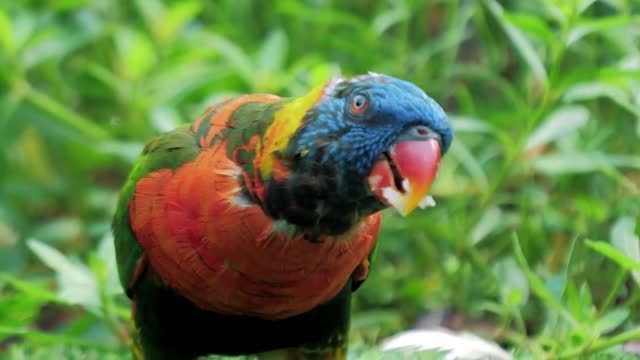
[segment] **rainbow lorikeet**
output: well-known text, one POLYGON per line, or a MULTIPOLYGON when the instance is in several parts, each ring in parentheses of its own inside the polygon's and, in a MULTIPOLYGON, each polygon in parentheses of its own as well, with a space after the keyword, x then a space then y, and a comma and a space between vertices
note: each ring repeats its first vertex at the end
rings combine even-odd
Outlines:
POLYGON ((240 355, 282 350, 289 359, 344 359, 351 293, 366 279, 381 220, 380 210, 391 206, 404 215, 429 202, 428 191, 436 174, 440 159, 452 142, 452 130, 443 109, 415 85, 389 76, 370 73, 352 78, 331 80, 298 98, 282 98, 272 95, 246 95, 217 102, 192 124, 181 126, 148 142, 123 188, 113 224, 120 279, 133 304, 134 355, 146 359, 186 359, 208 354, 240 355))

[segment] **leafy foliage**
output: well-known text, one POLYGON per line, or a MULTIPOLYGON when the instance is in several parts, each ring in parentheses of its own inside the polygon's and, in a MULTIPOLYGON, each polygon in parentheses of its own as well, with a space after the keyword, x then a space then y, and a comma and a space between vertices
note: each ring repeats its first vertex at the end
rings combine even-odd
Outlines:
POLYGON ((371 344, 412 324, 421 314, 444 309, 465 320, 461 326, 483 333, 512 349, 518 358, 622 357, 621 344, 640 339, 640 244, 636 222, 640 214, 640 3, 635 0, 514 0, 279 1, 220 0, 211 2, 144 0, 127 1, 75 0, 42 2, 21 0, 0 2, 0 138, 3 148, 0 158, 0 358, 41 358, 54 353, 66 358, 120 358, 125 356, 127 303, 117 284, 109 238, 109 223, 119 187, 146 139, 197 117, 210 103, 225 95, 260 91, 294 96, 338 73, 382 72, 413 81, 444 105, 456 129, 456 140, 441 169, 434 194, 439 206, 406 218, 387 213, 377 259, 369 280, 356 295, 352 335, 354 356, 373 359, 371 344))

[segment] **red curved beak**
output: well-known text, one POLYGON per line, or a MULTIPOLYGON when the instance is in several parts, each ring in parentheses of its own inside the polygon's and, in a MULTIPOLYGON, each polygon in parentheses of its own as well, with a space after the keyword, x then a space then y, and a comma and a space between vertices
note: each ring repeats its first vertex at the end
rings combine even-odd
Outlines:
POLYGON ((409 140, 401 142, 391 147, 387 154, 386 158, 375 163, 368 178, 369 188, 376 197, 385 204, 394 208, 405 217, 419 206, 423 208, 427 206, 434 206, 433 200, 428 194, 437 173, 441 156, 440 143, 435 139, 427 139, 425 140, 409 140))

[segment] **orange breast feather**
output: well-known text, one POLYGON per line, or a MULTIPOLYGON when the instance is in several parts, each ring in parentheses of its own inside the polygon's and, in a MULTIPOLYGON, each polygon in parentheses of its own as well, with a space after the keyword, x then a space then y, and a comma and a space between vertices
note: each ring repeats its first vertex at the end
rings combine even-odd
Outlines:
POLYGON ((187 163, 175 171, 161 170, 150 174, 138 182, 130 206, 130 215, 132 227, 151 264, 163 281, 201 308, 226 314, 258 316, 269 319, 280 319, 303 313, 336 296, 356 268, 366 260, 374 245, 379 230, 381 217, 379 213, 370 216, 348 237, 339 239, 323 238, 318 244, 307 241, 300 236, 292 239, 287 235, 272 228, 273 223, 258 206, 245 204, 238 200, 241 170, 234 162, 226 158, 224 148, 226 144, 222 142, 200 154, 194 161, 187 163))

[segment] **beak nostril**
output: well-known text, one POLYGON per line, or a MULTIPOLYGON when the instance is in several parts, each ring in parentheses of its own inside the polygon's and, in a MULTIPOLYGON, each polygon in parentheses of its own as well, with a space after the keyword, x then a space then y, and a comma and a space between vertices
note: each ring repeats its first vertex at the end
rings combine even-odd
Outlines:
POLYGON ((428 135, 429 134, 429 130, 424 127, 417 127, 415 130, 418 136, 423 136, 423 137, 428 135))
POLYGON ((397 138, 396 143, 411 140, 416 140, 423 141, 433 139, 440 141, 440 136, 427 125, 415 125, 408 128, 397 138))

